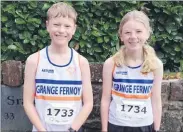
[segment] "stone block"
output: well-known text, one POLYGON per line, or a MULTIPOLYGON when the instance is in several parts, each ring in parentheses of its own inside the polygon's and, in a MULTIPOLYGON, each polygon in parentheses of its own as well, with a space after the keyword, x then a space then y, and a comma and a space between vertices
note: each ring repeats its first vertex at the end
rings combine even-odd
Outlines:
POLYGON ((170 90, 170 82, 166 80, 163 80, 161 90, 162 94, 163 93, 169 94, 170 90))
POLYGON ((170 91, 170 82, 166 80, 163 80, 161 90, 162 106, 164 108, 168 108, 167 103, 170 91))
POLYGON ((162 102, 162 107, 164 108, 168 108, 168 95, 164 93, 161 94, 162 102))
POLYGON ((91 77, 91 81, 94 82, 102 82, 102 76, 103 64, 98 64, 90 63, 91 77))
POLYGON ((182 127, 180 132, 183 132, 183 125, 182 127))
POLYGON ((100 121, 100 106, 99 105, 95 105, 93 108, 93 109, 89 116, 87 120, 87 122, 90 122, 94 120, 94 119, 98 121, 100 121))
POLYGON ((1 130, 4 131, 30 131, 32 130, 32 126, 27 116, 24 111, 23 106, 22 89, 22 87, 21 87, 14 89, 11 88, 4 85, 2 85, 1 88, 1 130))
POLYGON ((102 94, 102 84, 100 83, 101 84, 97 84, 93 83, 92 85, 93 91, 94 105, 100 105, 101 98, 102 94))
MULTIPOLYGON (((169 110, 183 110, 183 102, 179 101, 173 101, 169 102, 168 106, 169 104, 168 109, 169 110)), ((183 115, 182 116, 183 118, 183 115)))
POLYGON ((20 86, 22 84, 23 80, 23 67, 21 62, 20 61, 8 60, 10 61, 6 61, 2 63, 2 78, 3 84, 10 86, 20 86))
POLYGON ((99 129, 92 129, 94 128, 91 129, 85 128, 83 132, 101 132, 101 130, 99 129))
POLYGON ((171 85, 170 92, 170 100, 175 101, 181 101, 182 100, 183 102, 183 80, 176 80, 178 81, 171 82, 170 87, 171 85))
POLYGON ((168 111, 164 113, 163 114, 162 118, 161 131, 164 132, 180 132, 182 124, 182 119, 183 111, 168 111))
POLYGON ((96 130, 101 130, 101 121, 97 119, 93 119, 91 120, 87 120, 83 127, 86 129, 84 130, 88 130, 86 132, 92 131, 90 132, 92 132, 93 129, 93 132, 96 130))
POLYGON ((100 83, 92 83, 93 91, 94 104, 93 109, 86 122, 84 125, 85 129, 86 132, 90 132, 92 130, 96 130, 97 132, 97 128, 99 130, 101 129, 100 114, 100 106, 101 100, 102 88, 102 84, 100 83))

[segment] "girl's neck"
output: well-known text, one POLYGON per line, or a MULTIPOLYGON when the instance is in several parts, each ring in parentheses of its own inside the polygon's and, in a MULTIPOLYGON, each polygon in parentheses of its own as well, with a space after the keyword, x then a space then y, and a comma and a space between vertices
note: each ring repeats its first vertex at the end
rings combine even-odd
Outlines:
POLYGON ((125 63, 130 66, 134 66, 142 64, 144 60, 143 51, 143 49, 136 51, 130 51, 126 49, 125 50, 125 58, 124 56, 125 60, 125 63))

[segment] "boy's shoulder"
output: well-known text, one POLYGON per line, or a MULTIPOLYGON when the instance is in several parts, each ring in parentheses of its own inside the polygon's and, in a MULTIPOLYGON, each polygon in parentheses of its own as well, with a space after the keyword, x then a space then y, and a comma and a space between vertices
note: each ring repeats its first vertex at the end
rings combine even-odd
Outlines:
POLYGON ((78 53, 79 57, 80 65, 84 64, 88 64, 89 66, 89 63, 87 59, 85 57, 78 53))
POLYGON ((79 54, 77 50, 76 52, 76 50, 72 48, 72 49, 76 54, 79 58, 80 63, 88 63, 87 57, 86 59, 82 54, 81 56, 80 52, 79 54))
POLYGON ((37 65, 39 58, 39 52, 39 51, 32 54, 27 58, 26 63, 30 65, 37 65))

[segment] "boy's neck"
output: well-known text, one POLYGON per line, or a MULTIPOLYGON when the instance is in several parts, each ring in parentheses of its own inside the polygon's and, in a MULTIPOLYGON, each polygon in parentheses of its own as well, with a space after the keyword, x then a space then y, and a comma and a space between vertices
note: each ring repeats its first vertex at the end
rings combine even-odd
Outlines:
POLYGON ((68 46, 69 45, 63 45, 65 46, 61 45, 63 46, 52 45, 52 43, 49 47, 49 48, 52 53, 59 54, 67 54, 70 49, 68 46))

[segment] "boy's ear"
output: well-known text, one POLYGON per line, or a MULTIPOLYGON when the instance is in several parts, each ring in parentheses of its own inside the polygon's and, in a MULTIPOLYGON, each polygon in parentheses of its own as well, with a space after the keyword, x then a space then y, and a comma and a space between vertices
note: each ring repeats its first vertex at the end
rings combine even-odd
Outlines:
POLYGON ((76 31, 77 27, 77 25, 75 23, 73 30, 73 34, 71 35, 74 35, 76 31))
POLYGON ((48 25, 49 21, 47 19, 46 21, 46 28, 48 32, 49 30, 48 29, 48 25))

